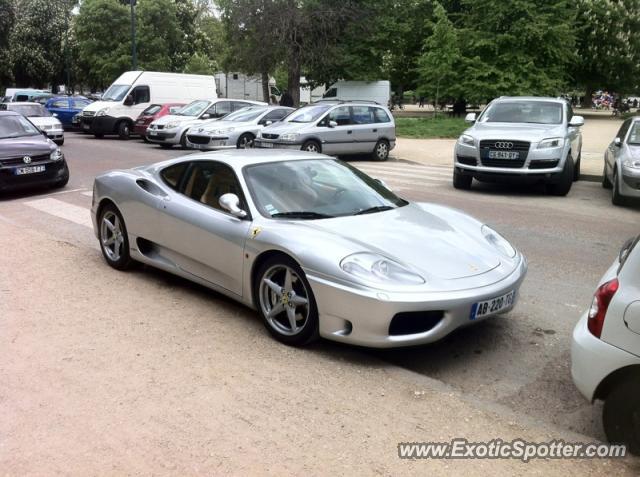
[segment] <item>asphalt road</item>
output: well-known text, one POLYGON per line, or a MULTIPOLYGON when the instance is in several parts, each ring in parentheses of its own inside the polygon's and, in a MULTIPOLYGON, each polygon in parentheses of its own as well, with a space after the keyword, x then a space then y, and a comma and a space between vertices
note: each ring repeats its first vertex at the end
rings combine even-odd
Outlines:
MULTIPOLYGON (((521 290, 520 303, 513 312, 458 331, 437 344, 408 349, 379 351, 349 349, 331 342, 322 342, 316 345, 323 353, 359 353, 364 361, 374 357, 440 380, 480 401, 500 403, 536 419, 602 439, 599 410, 585 401, 572 385, 569 369, 570 336, 573 326, 589 303, 598 280, 617 254, 624 240, 639 232, 640 207, 618 208, 611 205, 609 192, 592 182, 577 182, 567 198, 547 197, 541 187, 477 185, 470 193, 452 189, 450 168, 393 160, 380 164, 356 158, 350 162, 374 176, 382 179, 402 196, 415 201, 432 201, 461 209, 492 225, 524 252, 529 261, 529 274, 521 290)), ((77 133, 67 133, 64 151, 70 166, 71 178, 67 187, 59 191, 36 191, 0 198, 0 219, 45 232, 55 239, 98 250, 97 242, 88 224, 91 190, 94 176, 109 169, 137 166, 189 153, 178 149, 164 150, 137 140, 96 139, 77 133)), ((167 278, 175 294, 188 294, 199 288, 182 280, 167 278)), ((238 306, 238 313, 249 319, 254 313, 238 306)))

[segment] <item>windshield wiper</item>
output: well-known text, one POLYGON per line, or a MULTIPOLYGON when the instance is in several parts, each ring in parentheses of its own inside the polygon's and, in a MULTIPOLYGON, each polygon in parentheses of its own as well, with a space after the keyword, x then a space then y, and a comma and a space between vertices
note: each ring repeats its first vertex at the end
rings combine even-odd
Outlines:
POLYGON ((376 206, 361 210, 353 214, 356 215, 362 215, 367 214, 384 211, 395 209, 395 207, 384 205, 386 206, 376 206))
POLYGON ((309 211, 292 211, 288 212, 282 212, 271 215, 272 218, 290 218, 311 219, 315 219, 332 218, 335 216, 309 211))

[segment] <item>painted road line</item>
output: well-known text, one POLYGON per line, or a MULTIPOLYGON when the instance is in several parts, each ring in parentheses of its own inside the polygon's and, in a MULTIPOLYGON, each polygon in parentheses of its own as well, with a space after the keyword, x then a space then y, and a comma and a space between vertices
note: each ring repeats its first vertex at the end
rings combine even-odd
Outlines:
POLYGON ((88 209, 56 199, 49 198, 48 198, 25 202, 25 205, 48 214, 64 219, 77 224, 91 228, 93 227, 90 213, 88 209))

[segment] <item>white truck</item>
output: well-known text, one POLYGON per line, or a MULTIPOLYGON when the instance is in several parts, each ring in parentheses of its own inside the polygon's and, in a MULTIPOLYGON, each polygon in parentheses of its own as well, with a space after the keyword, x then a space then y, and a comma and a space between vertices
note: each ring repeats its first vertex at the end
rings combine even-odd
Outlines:
MULTIPOLYGON (((265 101, 263 94, 262 84, 262 80, 260 76, 248 76, 241 73, 235 72, 221 73, 214 74, 219 98, 230 98, 242 100, 265 101)), ((270 102, 271 95, 275 97, 278 101, 282 93, 277 89, 275 78, 269 77, 269 95, 268 102, 270 102)))
POLYGON ((180 103, 189 103, 197 99, 210 98, 216 98, 216 84, 213 76, 157 72, 128 71, 122 74, 107 90, 102 96, 101 100, 90 104, 84 108, 81 114, 81 129, 97 137, 101 137, 105 135, 116 134, 122 139, 128 139, 133 130, 133 126, 139 114, 151 104, 180 103))
POLYGON ((343 100, 347 101, 352 100, 373 101, 383 106, 389 106, 391 97, 391 86, 389 81, 382 80, 380 81, 339 81, 333 84, 323 95, 323 99, 328 99, 343 100))

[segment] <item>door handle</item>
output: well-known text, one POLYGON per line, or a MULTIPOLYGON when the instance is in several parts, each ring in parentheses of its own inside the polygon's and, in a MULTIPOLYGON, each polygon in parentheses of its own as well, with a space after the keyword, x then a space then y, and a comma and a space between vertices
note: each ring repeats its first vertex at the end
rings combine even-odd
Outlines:
POLYGON ((374 134, 375 133, 378 132, 378 129, 373 129, 374 134))
POLYGON ((349 134, 353 134, 351 133, 354 131, 350 130, 346 132, 349 134))

